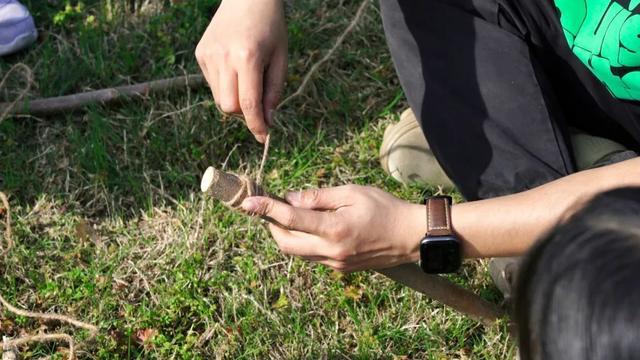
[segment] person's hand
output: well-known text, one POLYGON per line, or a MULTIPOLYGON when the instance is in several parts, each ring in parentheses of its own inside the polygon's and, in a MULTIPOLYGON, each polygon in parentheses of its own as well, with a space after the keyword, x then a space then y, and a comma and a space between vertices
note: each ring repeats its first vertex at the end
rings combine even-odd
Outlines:
POLYGON ((199 43, 195 52, 198 63, 212 91, 217 105, 224 113, 243 113, 248 127, 260 143, 265 141, 268 126, 273 123, 273 113, 281 98, 287 67, 287 34, 282 0, 224 0, 221 4, 199 43))
POLYGON ((383 268, 418 260, 420 237, 424 234, 426 226, 423 206, 407 203, 377 188, 350 185, 333 188, 317 189, 286 194, 288 204, 266 197, 251 197, 244 200, 240 207, 247 213, 269 219, 282 225, 269 225, 270 230, 279 247, 284 253, 299 256, 306 259, 324 264, 339 271, 353 271, 383 268))

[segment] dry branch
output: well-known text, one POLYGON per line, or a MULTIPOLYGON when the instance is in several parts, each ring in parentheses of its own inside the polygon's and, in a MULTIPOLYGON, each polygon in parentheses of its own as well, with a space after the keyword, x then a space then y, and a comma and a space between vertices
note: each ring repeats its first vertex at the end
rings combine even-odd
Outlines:
MULTIPOLYGON (((405 264, 399 266, 377 271, 390 279, 409 287, 466 315, 475 320, 487 325, 492 324, 503 315, 502 311, 495 305, 483 299, 472 292, 457 285, 443 277, 424 273, 416 264, 405 264)), ((209 167, 203 176, 201 183, 201 191, 221 201, 231 208, 237 208, 246 197, 263 194, 271 197, 262 188, 246 177, 240 177, 234 174, 228 173, 209 167)), ((266 221, 274 221, 267 218, 266 221)))
POLYGON ((91 336, 95 336, 98 332, 98 328, 96 326, 80 321, 79 321, 67 316, 58 314, 52 314, 33 312, 20 309, 13 306, 9 303, 0 295, 0 302, 6 309, 15 314, 21 316, 38 319, 46 321, 57 321, 70 324, 77 327, 85 329, 89 331, 91 336))
POLYGON ((0 83, 0 89, 2 89, 11 74, 18 69, 22 69, 25 78, 27 83, 18 96, 10 103, 0 104, 0 122, 2 122, 6 117, 14 108, 18 102, 20 102, 29 91, 33 82, 33 75, 31 70, 26 64, 18 63, 13 66, 10 69, 5 75, 0 83))
POLYGON ((1 247, 2 245, 0 242, 0 255, 6 254, 13 246, 12 232, 11 221, 11 211, 9 202, 6 194, 0 191, 0 200, 4 206, 5 212, 5 240, 6 246, 3 250, 1 247))
POLYGON ((88 105, 95 104, 109 105, 119 101, 139 96, 147 96, 154 93, 171 90, 179 90, 187 88, 198 88, 206 84, 202 75, 188 75, 177 77, 124 86, 98 90, 63 96, 28 101, 24 101, 21 106, 11 103, 0 103, 0 113, 8 112, 8 114, 19 115, 48 116, 68 112, 76 111, 88 105))

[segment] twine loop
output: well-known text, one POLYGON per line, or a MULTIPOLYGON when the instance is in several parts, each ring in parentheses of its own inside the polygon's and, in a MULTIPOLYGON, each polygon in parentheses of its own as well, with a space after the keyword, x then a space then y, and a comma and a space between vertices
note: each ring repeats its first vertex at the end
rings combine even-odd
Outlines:
POLYGON ((235 209, 239 208, 243 200, 248 197, 257 196, 263 196, 264 193, 261 187, 250 179, 247 175, 235 175, 241 180, 241 186, 237 193, 228 201, 222 201, 223 204, 230 208, 235 209))

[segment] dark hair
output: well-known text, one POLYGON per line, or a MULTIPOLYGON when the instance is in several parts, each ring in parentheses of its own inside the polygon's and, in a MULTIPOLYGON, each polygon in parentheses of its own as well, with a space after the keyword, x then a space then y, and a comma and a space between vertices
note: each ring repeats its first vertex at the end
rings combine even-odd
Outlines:
POLYGON ((604 193, 595 197, 567 221, 559 225, 534 247, 527 256, 519 273, 515 303, 515 319, 518 328, 521 359, 526 360, 532 359, 565 360, 578 359, 609 360, 640 359, 640 188, 625 188, 604 193))

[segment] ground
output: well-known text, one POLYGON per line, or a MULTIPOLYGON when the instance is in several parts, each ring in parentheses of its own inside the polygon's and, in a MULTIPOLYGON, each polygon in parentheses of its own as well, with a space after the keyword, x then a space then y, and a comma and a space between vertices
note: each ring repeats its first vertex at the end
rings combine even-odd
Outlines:
MULTIPOLYGON (((343 358, 432 359, 465 358, 502 359, 514 357, 515 350, 504 325, 485 327, 385 278, 369 272, 344 274, 280 254, 262 223, 237 215, 199 193, 200 176, 208 165, 254 174, 262 152, 239 118, 224 117, 215 109, 208 87, 195 91, 170 92, 109 107, 93 106, 79 112, 45 118, 11 117, 0 122, 0 189, 11 197, 15 245, 0 262, 0 291, 10 302, 31 310, 64 313, 99 326, 99 337, 82 345, 79 358, 209 359, 214 358, 343 358)), ((377 153, 384 129, 406 105, 386 47, 377 6, 371 2, 362 21, 331 61, 322 68, 303 95, 289 104, 279 113, 264 181, 271 192, 353 183, 377 186, 408 200, 417 201, 423 187, 403 187, 386 177, 378 164, 377 153)), ((33 69, 34 83, 29 98, 54 96, 199 72, 193 50, 217 6, 217 0, 125 2, 118 0, 96 1, 26 0, 42 33, 38 43, 29 50, 0 60, 0 76, 19 61, 33 69)), ((286 94, 294 91, 314 62, 318 61, 349 22, 359 4, 350 1, 288 1, 290 60, 286 94)), ((0 311, 0 335, 15 337, 40 330, 69 332, 81 343, 89 334, 66 325, 43 323, 0 311)), ((486 274, 484 263, 470 262, 454 279, 496 303, 501 298, 486 274)), ((66 358, 64 342, 21 348, 24 358, 66 358)), ((25 84, 17 72, 0 88, 0 101, 13 100, 25 84)))

